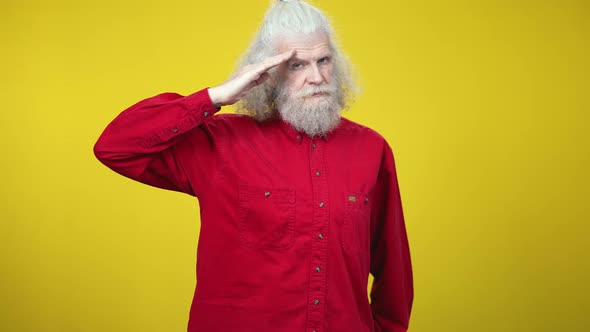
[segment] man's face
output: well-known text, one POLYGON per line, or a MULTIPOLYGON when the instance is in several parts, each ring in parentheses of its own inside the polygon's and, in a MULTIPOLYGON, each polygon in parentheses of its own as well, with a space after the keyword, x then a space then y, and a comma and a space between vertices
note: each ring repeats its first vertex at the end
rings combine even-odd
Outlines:
POLYGON ((281 39, 279 49, 279 53, 295 50, 297 54, 286 63, 279 69, 281 83, 282 87, 286 89, 290 96, 302 94, 306 102, 315 102, 317 98, 325 97, 326 93, 315 93, 319 87, 324 87, 332 83, 332 73, 333 69, 332 56, 327 35, 321 32, 310 34, 292 35, 281 39))
POLYGON ((278 52, 282 53, 292 50, 296 51, 295 55, 288 61, 278 68, 277 97, 277 107, 283 119, 290 123, 298 130, 306 132, 309 136, 324 135, 339 124, 341 106, 337 95, 338 91, 333 74, 332 52, 330 48, 328 38, 325 33, 314 33, 289 36, 281 39, 278 52))

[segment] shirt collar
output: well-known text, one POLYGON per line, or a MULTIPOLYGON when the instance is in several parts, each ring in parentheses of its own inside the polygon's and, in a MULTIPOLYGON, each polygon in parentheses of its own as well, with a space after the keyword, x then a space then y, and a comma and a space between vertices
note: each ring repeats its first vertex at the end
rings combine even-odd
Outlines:
MULTIPOLYGON (((303 141, 303 138, 308 135, 303 132, 298 131, 290 124, 284 120, 278 115, 274 120, 280 128, 289 138, 292 142, 299 144, 303 141)), ((333 135, 336 130, 342 125, 342 117, 339 124, 339 125, 331 131, 324 136, 320 136, 313 139, 321 139, 328 142, 333 135)))

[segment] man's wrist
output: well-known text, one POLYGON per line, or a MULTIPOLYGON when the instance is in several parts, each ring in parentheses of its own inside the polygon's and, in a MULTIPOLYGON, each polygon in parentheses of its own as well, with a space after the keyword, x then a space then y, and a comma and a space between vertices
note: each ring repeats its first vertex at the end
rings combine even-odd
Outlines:
POLYGON ((220 108, 224 105, 218 91, 217 87, 213 87, 208 89, 208 93, 212 103, 213 103, 216 108, 220 108))

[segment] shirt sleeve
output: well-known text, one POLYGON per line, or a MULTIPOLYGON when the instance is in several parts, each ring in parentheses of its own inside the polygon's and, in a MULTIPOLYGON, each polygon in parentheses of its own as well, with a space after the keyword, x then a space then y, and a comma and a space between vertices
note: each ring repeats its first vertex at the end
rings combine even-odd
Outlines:
POLYGON ((405 332, 408 328, 413 299, 413 279, 409 247, 404 220, 393 154, 389 146, 385 142, 375 198, 376 206, 373 214, 371 232, 371 273, 375 279, 370 292, 371 306, 374 318, 376 332, 405 332))
POLYGON ((95 144, 94 153, 98 160, 115 172, 137 181, 160 188, 182 192, 196 196, 212 173, 215 159, 215 151, 210 133, 207 128, 206 122, 219 110, 212 102, 206 88, 186 97, 175 93, 164 93, 141 101, 123 111, 107 126, 95 144), (203 174, 197 179, 189 179, 184 169, 183 160, 190 151, 191 167, 197 167, 198 174, 203 174))

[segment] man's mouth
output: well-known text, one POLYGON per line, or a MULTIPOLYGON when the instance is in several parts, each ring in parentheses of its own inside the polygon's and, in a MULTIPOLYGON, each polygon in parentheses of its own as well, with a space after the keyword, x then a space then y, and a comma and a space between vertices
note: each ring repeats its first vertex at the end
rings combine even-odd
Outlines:
POLYGON ((329 94, 325 92, 317 92, 319 93, 315 93, 310 96, 311 97, 317 97, 326 96, 329 94))

